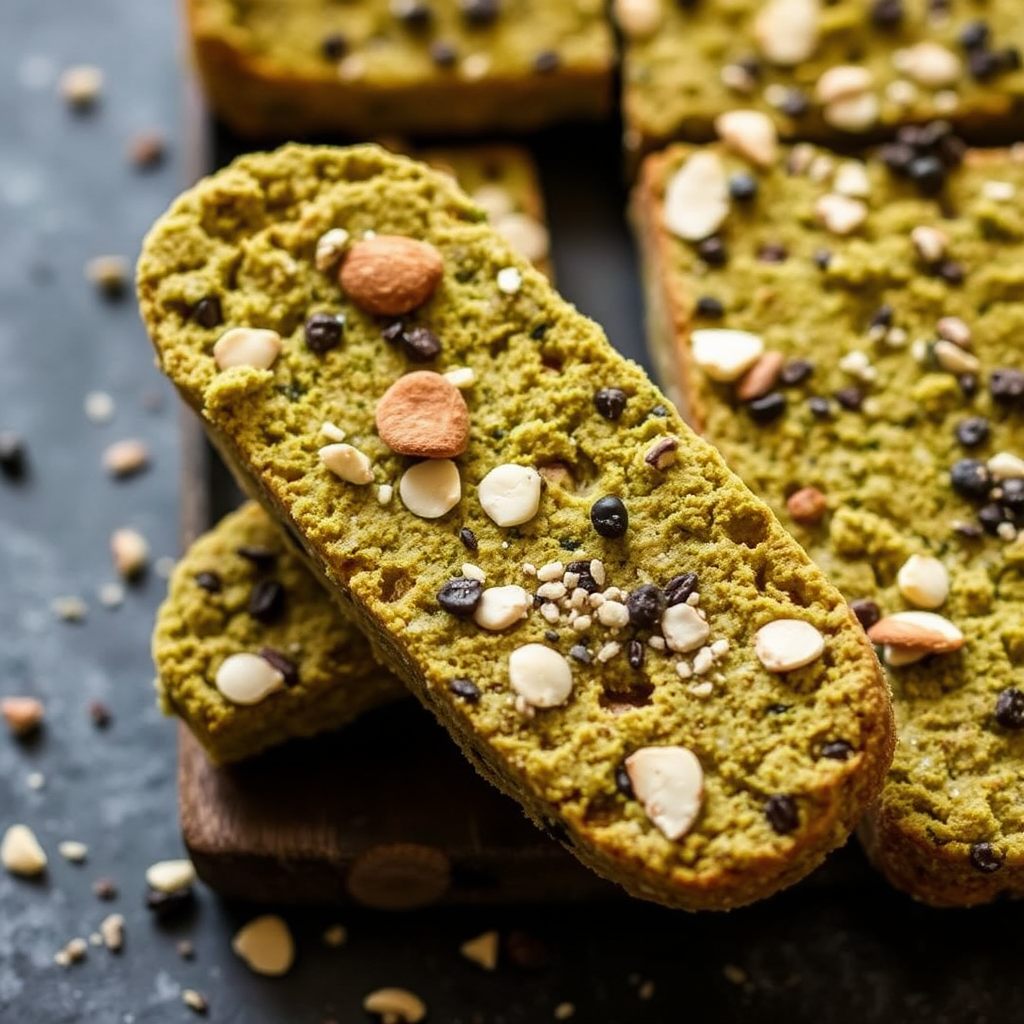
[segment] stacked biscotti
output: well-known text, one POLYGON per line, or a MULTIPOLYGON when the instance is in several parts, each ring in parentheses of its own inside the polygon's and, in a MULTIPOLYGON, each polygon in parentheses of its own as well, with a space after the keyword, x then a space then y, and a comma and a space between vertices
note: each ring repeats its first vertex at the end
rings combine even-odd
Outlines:
POLYGON ((695 424, 780 519, 844 594, 882 655, 894 696, 900 741, 885 787, 861 832, 869 854, 892 882, 922 900, 939 905, 965 905, 1024 892, 1024 789, 1018 768, 1024 745, 1024 534, 1024 216, 1024 152, 966 151, 944 123, 909 132, 868 158, 844 157, 807 144, 779 147, 762 116, 753 111, 717 144, 701 148, 676 146, 647 160, 634 196, 633 215, 644 257, 650 340, 664 374, 695 424))
POLYGON ((582 861, 636 895, 687 908, 733 907, 768 894, 805 874, 843 839, 875 797, 891 757, 892 727, 887 695, 873 651, 845 602, 767 509, 684 424, 662 394, 488 225, 484 213, 446 176, 372 146, 337 149, 294 146, 242 158, 181 196, 146 239, 137 277, 143 314, 160 362, 248 490, 300 545, 309 564, 387 667, 437 716, 476 767, 541 824, 553 825, 582 861), (343 325, 331 345, 311 344, 326 316, 343 325), (215 299, 221 323, 196 318, 215 299))

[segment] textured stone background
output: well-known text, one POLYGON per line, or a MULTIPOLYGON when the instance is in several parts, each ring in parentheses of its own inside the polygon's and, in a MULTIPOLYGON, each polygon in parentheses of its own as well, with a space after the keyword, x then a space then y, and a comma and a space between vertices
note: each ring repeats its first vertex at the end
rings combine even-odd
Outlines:
MULTIPOLYGON (((104 303, 82 276, 87 258, 108 252, 134 259, 147 226, 187 180, 177 13, 171 0, 0 0, 0 427, 25 435, 32 463, 30 481, 19 487, 0 480, 0 694, 32 693, 47 702, 47 726, 40 740, 26 747, 0 732, 0 830, 16 820, 30 823, 51 856, 50 872, 40 885, 0 875, 0 1022, 14 1024, 169 1022, 193 1019, 180 1000, 181 987, 197 987, 210 999, 209 1019, 225 1023, 362 1021, 361 996, 381 984, 408 985, 429 1003, 432 1020, 514 1024, 552 1020, 555 1005, 570 1000, 585 1024, 664 1022, 996 1022, 1020 1013, 1020 910, 1004 907, 941 914, 914 905, 869 875, 856 851, 844 851, 829 873, 759 907, 725 916, 686 916, 635 904, 441 912, 398 917, 362 912, 289 914, 300 952, 291 976, 273 982, 250 974, 229 950, 230 935, 256 908, 226 906, 202 890, 196 914, 171 928, 157 926, 142 905, 144 869, 152 861, 180 854, 174 791, 174 729, 153 707, 147 634, 165 583, 155 572, 114 611, 100 606, 95 589, 113 578, 107 547, 111 529, 130 524, 148 536, 155 557, 176 554, 179 453, 176 402, 157 374, 132 301, 104 303), (528 970, 505 961, 492 976, 459 957, 457 944, 487 929, 524 930, 544 943, 547 964, 528 970), (77 62, 97 64, 107 75, 102 103, 89 117, 72 116, 55 92, 58 72, 77 62), (88 935, 111 909, 128 919, 124 953, 91 948, 86 962, 63 971, 52 955, 73 936, 88 935), (129 435, 145 439, 154 456, 151 470, 131 482, 112 482, 100 468, 101 453, 110 442, 129 435), (172 151, 164 168, 146 174, 131 169, 123 152, 135 130, 167 131, 172 151), (91 390, 107 390, 118 406, 113 422, 97 426, 84 416, 83 398, 91 390), (79 595, 91 604, 84 624, 63 624, 48 608, 58 595, 79 595), (89 863, 71 866, 55 853, 63 838, 88 842, 89 863), (318 939, 321 929, 337 919, 350 929, 347 946, 329 951, 318 939), (106 731, 95 730, 86 709, 93 698, 109 704, 115 719, 106 731), (116 879, 122 895, 110 904, 96 900, 90 885, 103 875, 116 879), (186 936, 197 946, 195 961, 180 960, 174 944, 186 936), (638 986, 653 980, 653 998, 638 999, 638 986), (46 776, 38 792, 26 782, 32 771, 46 776)), ((563 288, 582 308, 603 321, 624 351, 640 355, 638 294, 621 212, 614 133, 601 138, 553 133, 541 142, 559 240, 556 254, 563 288)))

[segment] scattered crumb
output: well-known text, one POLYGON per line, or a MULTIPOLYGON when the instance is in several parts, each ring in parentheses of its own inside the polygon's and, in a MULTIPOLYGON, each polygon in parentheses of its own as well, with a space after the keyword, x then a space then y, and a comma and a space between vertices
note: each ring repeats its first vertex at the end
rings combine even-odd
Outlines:
POLYGON ((39 729, 44 719, 45 711, 43 703, 36 698, 23 696, 13 696, 0 699, 0 715, 4 720, 12 736, 18 739, 28 737, 39 729))
POLYGON ((26 824, 13 824, 6 830, 0 843, 0 863, 10 874, 26 878, 38 877, 45 872, 48 863, 47 858, 34 833, 26 824))
POLYGON ((58 847, 58 851, 63 858, 73 863, 83 863, 86 859, 88 855, 88 847, 84 843, 77 841, 70 840, 61 842, 58 847))
POLYGON ((576 1010, 575 1005, 570 1002, 562 1002, 555 1007, 554 1014, 554 1019, 560 1021, 568 1020, 575 1015, 576 1010))
POLYGON ((167 150, 167 141, 163 133, 155 130, 142 130, 132 136, 128 145, 128 158, 132 165, 141 170, 153 169, 161 165, 165 158, 167 150))
POLYGON ((88 613, 88 604, 79 597, 71 595, 55 597, 50 604, 51 611, 63 621, 76 623, 84 620, 88 613))
POLYGON ((93 892, 98 898, 105 901, 109 901, 115 899, 119 893, 115 882, 109 878, 100 878, 95 881, 92 886, 93 892))
POLYGON ((86 278, 105 299, 115 300, 123 298, 126 293, 131 271, 128 261, 124 257, 117 255, 99 255, 88 260, 84 270, 86 278))
POLYGON ((118 478, 129 477, 142 471, 148 467, 150 459, 148 446, 141 440, 133 438, 128 438, 114 443, 107 448, 103 455, 103 467, 112 476, 118 478))
POLYGON ((100 924, 99 929, 103 943, 110 952, 118 952, 122 949, 124 938, 124 929, 125 921, 121 914, 115 913, 107 916, 100 924))
POLYGON ((71 108, 77 112, 87 112, 95 106, 101 94, 103 83, 103 73, 100 68, 90 65, 77 65, 68 68, 61 74, 57 84, 61 95, 71 108))
POLYGON ((45 787, 46 781, 45 775, 40 772, 32 772, 27 776, 26 781, 29 788, 35 791, 39 791, 45 787))
POLYGON ((83 938, 77 937, 72 939, 60 950, 54 956, 54 962, 60 966, 66 967, 84 960, 88 949, 88 942, 83 938))
POLYGON ((323 932, 322 937, 324 943, 330 947, 339 947, 345 943, 347 939, 347 932, 344 926, 340 924, 335 924, 330 926, 323 932))
POLYGON ((125 589, 123 585, 117 582, 108 582, 101 585, 97 590, 97 597, 99 601, 105 608, 113 610, 119 607, 123 604, 125 597, 125 589))
POLYGON ((208 1009, 208 1001, 204 995, 197 991, 192 989, 184 989, 181 994, 182 1002, 197 1014, 205 1015, 208 1009))
POLYGON ((176 948, 179 956, 185 960, 192 960, 195 956, 195 947, 189 940, 182 940, 177 943, 176 948))
POLYGON ((147 567, 149 558, 149 544, 140 532, 131 528, 123 527, 115 530, 111 536, 110 545, 112 558, 115 570, 124 580, 131 580, 140 576, 147 567))
POLYGON ((108 707, 102 702, 98 700, 91 700, 88 705, 88 713, 95 727, 101 729, 105 728, 112 722, 112 715, 108 707))
POLYGON ((84 401, 84 409, 87 417, 92 423, 100 424, 108 422, 114 417, 116 410, 114 399, 110 394, 102 391, 95 391, 87 394, 84 401))

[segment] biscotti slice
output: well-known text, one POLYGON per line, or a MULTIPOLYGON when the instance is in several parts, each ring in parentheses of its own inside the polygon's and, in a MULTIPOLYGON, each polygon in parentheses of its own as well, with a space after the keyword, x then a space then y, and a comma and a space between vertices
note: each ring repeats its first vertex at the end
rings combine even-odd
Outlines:
POLYGON ((932 195, 878 159, 852 160, 805 146, 784 150, 766 167, 716 145, 702 149, 677 147, 647 160, 633 206, 646 266, 651 344, 659 353, 665 379, 687 403, 695 423, 836 583, 883 652, 894 694, 900 742, 881 800, 864 830, 872 856, 895 885, 932 904, 966 905, 1024 891, 1024 617, 1024 542, 1018 531, 1024 520, 1024 154, 969 152, 961 167, 946 167, 932 195), (718 223, 693 232, 692 207, 675 204, 696 171, 730 193, 718 223))
POLYGON ((361 139, 389 132, 436 135, 532 129, 566 119, 603 117, 610 111, 615 54, 611 28, 600 0, 346 0, 185 0, 190 47, 204 91, 214 112, 240 135, 282 139, 336 131, 361 139))
POLYGON ((845 603, 769 511, 684 424, 659 391, 500 237, 449 177, 371 146, 341 149, 295 146, 247 156, 183 194, 146 237, 137 284, 143 315, 163 367, 253 495, 302 543, 310 562, 383 659, 441 721, 481 772, 524 806, 531 819, 554 829, 586 864, 640 896, 684 908, 728 908, 766 895, 805 874, 845 837, 877 792, 892 754, 890 706, 877 660, 845 603), (206 327, 195 317, 204 300, 219 303, 224 323, 206 327), (325 317, 345 318, 331 348, 318 341, 325 317))
POLYGON ((168 595, 157 614, 152 646, 162 709, 183 719, 214 763, 238 761, 284 741, 337 728, 368 710, 407 695, 404 685, 376 663, 362 634, 342 616, 300 559, 286 548, 279 531, 257 505, 250 503, 228 516, 191 546, 174 570, 168 595))
POLYGON ((982 4, 923 0, 701 0, 684 4, 667 0, 615 0, 614 11, 624 37, 623 102, 627 149, 643 153, 674 139, 703 142, 714 138, 717 120, 736 108, 752 109, 770 118, 784 137, 822 142, 849 142, 892 135, 898 127, 942 117, 981 142, 1018 142, 1024 110, 1024 73, 1021 62, 1024 27, 1018 0, 995 0, 982 4))

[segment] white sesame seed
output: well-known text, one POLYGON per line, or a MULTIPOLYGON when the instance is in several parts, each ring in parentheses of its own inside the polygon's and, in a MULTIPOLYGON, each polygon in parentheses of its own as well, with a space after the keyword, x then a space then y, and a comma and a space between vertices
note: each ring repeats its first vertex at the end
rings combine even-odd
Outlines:
POLYGON ((567 592, 565 585, 559 580, 544 583, 537 589, 537 593, 541 598, 552 601, 556 601, 566 596, 567 592))
POLYGON ((462 389, 470 387, 475 383, 476 377, 475 371, 470 367, 456 367, 445 372, 443 375, 447 381, 457 388, 462 389))
POLYGON ((664 651, 666 648, 666 643, 664 638, 660 636, 655 635, 648 638, 648 646, 657 651, 664 651))
POLYGON ((378 486, 377 491, 377 499, 379 504, 384 505, 388 504, 392 499, 394 490, 393 485, 385 483, 378 486))
POLYGON ((675 668, 678 675, 681 679, 687 679, 692 677, 693 673, 693 669, 690 663, 685 661, 680 661, 676 663, 675 668))
POLYGON ((576 632, 583 633, 590 629, 592 624, 592 618, 588 615, 579 615, 573 620, 572 627, 576 632))

